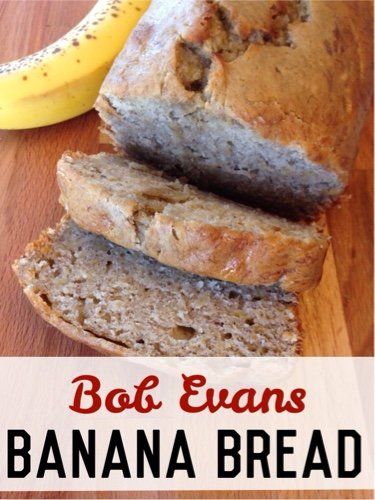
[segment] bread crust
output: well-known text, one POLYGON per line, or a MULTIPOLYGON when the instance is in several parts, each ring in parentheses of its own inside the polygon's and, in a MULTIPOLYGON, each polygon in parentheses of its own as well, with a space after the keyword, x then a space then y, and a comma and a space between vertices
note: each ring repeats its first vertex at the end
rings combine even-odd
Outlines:
MULTIPOLYGON (((173 215, 166 210, 151 212, 149 207, 141 197, 130 199, 116 195, 103 183, 91 182, 90 178, 74 167, 74 162, 87 157, 79 153, 66 153, 58 164, 57 177, 61 192, 61 201, 74 221, 84 229, 102 235, 112 242, 130 249, 138 250, 166 265, 188 272, 244 285, 268 285, 277 284, 286 291, 302 291, 316 286, 321 278, 324 259, 328 246, 328 238, 312 226, 309 235, 287 234, 282 227, 286 220, 272 217, 273 224, 267 231, 259 232, 255 224, 240 231, 223 224, 217 225, 194 218, 194 207, 189 211, 173 215)), ((201 191, 189 186, 189 191, 206 205, 213 201, 220 204, 229 213, 239 209, 256 216, 258 212, 201 191)), ((132 168, 124 159, 122 166, 124 179, 128 168, 132 168)), ((111 155, 98 155, 102 162, 111 161, 111 155)), ((164 192, 168 193, 168 181, 165 181, 164 192)))
MULTIPOLYGON (((103 85, 96 106, 103 118, 111 128, 120 116, 108 101, 112 98, 127 101, 143 98, 186 105, 192 110, 204 107, 206 112, 233 119, 257 133, 259 137, 283 146, 297 147, 305 154, 307 159, 336 174, 343 184, 347 183, 348 173, 356 155, 358 139, 372 93, 372 30, 373 6, 371 1, 309 1, 310 17, 308 21, 294 20, 287 27, 292 42, 290 46, 273 43, 250 43, 244 52, 229 62, 212 48, 211 64, 204 93, 186 89, 178 77, 178 63, 176 48, 181 40, 198 48, 208 43, 212 45, 210 23, 220 9, 224 12, 234 31, 244 39, 250 39, 256 32, 270 34, 274 31, 273 9, 274 1, 235 1, 183 0, 177 3, 173 0, 153 0, 152 5, 135 30, 112 68, 103 85)), ((288 2, 276 2, 282 10, 288 2)))

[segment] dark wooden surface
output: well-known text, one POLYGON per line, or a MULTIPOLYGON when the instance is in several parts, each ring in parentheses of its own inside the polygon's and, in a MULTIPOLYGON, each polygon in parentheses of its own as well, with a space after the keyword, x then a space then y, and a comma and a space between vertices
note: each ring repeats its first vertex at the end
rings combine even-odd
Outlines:
MULTIPOLYGON (((40 230, 57 222, 63 211, 58 203, 58 191, 55 179, 55 163, 65 149, 94 153, 106 147, 98 131, 99 119, 94 111, 85 115, 61 124, 37 130, 0 132, 1 171, 0 182, 0 255, 1 277, 0 356, 62 356, 97 355, 93 351, 69 340, 41 320, 34 312, 22 293, 10 268, 11 262, 21 254, 27 242, 38 236, 40 230)), ((305 333, 303 347, 305 355, 373 355, 373 349, 373 135, 372 114, 370 114, 362 136, 359 154, 349 187, 341 203, 330 210, 326 215, 327 230, 332 236, 332 243, 325 266, 323 279, 318 288, 305 294, 301 299, 300 314, 305 333)), ((61 36, 86 14, 93 2, 84 0, 78 1, 62 0, 16 1, 0 1, 0 62, 16 58, 39 49, 61 36)), ((224 493, 214 492, 206 494, 207 498, 338 498, 372 498, 371 492, 314 492, 224 493)), ((204 493, 128 493, 128 498, 202 498, 204 493)), ((108 498, 108 494, 81 494, 56 494, 34 494, 33 498, 93 498, 108 498)), ((112 498, 125 498, 125 493, 117 493, 112 498)), ((7 497, 20 498, 19 493, 7 497)))

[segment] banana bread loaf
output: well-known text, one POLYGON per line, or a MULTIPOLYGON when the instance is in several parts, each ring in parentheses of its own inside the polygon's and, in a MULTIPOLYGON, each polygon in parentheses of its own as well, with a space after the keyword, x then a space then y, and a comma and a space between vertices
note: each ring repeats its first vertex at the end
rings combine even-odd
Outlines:
POLYGON ((116 144, 134 158, 153 162, 175 175, 185 175, 191 182, 247 204, 255 204, 291 217, 309 217, 336 198, 344 189, 357 149, 358 139, 372 91, 372 1, 181 0, 153 0, 151 6, 136 28, 105 80, 97 102, 97 108, 116 144))

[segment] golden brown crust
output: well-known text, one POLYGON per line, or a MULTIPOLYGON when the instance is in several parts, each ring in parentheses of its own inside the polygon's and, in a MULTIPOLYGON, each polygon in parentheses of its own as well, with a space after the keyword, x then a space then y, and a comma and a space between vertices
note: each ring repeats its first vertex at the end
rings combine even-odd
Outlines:
POLYGON ((147 254, 165 264, 189 272, 244 285, 268 285, 277 284, 286 291, 300 292, 313 287, 319 283, 321 277, 323 264, 328 244, 324 239, 306 242, 293 238, 283 236, 281 231, 272 231, 260 237, 250 230, 246 232, 239 232, 226 227, 218 227, 193 221, 180 221, 158 213, 150 227, 143 249, 147 254))
MULTIPOLYGON (((309 22, 295 21, 287 25, 293 46, 251 43, 245 52, 228 62, 219 54, 213 53, 204 99, 204 110, 233 118, 256 132, 261 137, 282 145, 302 148, 308 159, 336 173, 342 182, 346 182, 348 172, 356 154, 358 138, 372 91, 372 35, 373 4, 369 1, 309 1, 310 17, 309 22)), ((123 99, 145 98, 162 100, 173 103, 187 103, 194 108, 203 106, 200 93, 186 90, 177 76, 176 47, 180 41, 201 45, 210 37, 210 22, 218 8, 224 9, 235 29, 245 39, 257 30, 268 33, 273 31, 272 7, 275 1, 180 1, 177 7, 174 0, 153 0, 151 7, 135 30, 104 83, 96 106, 109 124, 116 119, 116 111, 105 101, 108 96, 123 99)))
MULTIPOLYGON (((139 200, 116 196, 103 183, 91 182, 89 178, 74 167, 74 158, 80 158, 80 155, 69 153, 58 164, 58 180, 61 191, 61 201, 74 221, 84 229, 104 236, 109 240, 130 249, 139 250, 162 263, 188 272, 245 285, 271 285, 277 283, 286 291, 302 291, 316 286, 321 277, 323 263, 328 246, 328 240, 321 232, 311 230, 307 236, 302 230, 296 234, 290 234, 282 227, 285 221, 276 217, 272 218, 274 225, 264 231, 260 231, 250 218, 243 230, 236 230, 223 224, 219 226, 206 221, 194 219, 194 208, 178 211, 173 216, 164 210, 150 213, 150 209, 141 197, 139 200)), ((220 198, 191 188, 196 197, 206 206, 212 201, 226 208, 224 212, 232 213, 240 208, 246 215, 254 212, 256 220, 257 212, 220 198)), ((125 162, 121 166, 125 179, 128 166, 125 162)))

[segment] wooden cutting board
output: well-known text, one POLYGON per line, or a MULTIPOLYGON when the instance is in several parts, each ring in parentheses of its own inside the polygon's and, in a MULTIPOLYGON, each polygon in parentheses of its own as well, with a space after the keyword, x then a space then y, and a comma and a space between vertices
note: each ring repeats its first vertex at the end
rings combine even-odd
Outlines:
MULTIPOLYGON (((58 204, 58 191, 55 179, 55 163, 66 149, 95 153, 107 148, 98 130, 99 120, 97 114, 93 111, 85 115, 61 124, 41 129, 24 131, 0 131, 1 172, 0 179, 0 255, 1 277, 0 356, 93 356, 95 352, 66 338, 39 318, 25 298, 10 268, 11 262, 22 253, 27 242, 37 237, 42 229, 57 222, 64 211, 58 204)), ((300 306, 300 316, 304 331, 303 350, 305 355, 344 356, 351 355, 373 355, 373 307, 373 269, 372 264, 373 236, 373 120, 371 112, 363 132, 358 157, 348 190, 340 204, 329 210, 325 218, 327 231, 333 238, 325 265, 323 278, 318 288, 303 295, 300 306)), ((39 49, 62 35, 84 16, 94 1, 78 0, 0 1, 0 62, 16 58, 39 49)), ((288 498, 371 498, 369 493, 333 492, 329 493, 289 493, 288 498)), ((186 494, 164 493, 158 496, 162 498, 186 498, 186 494)), ((286 498, 287 494, 268 493, 262 498, 286 498)), ((237 498, 250 498, 250 493, 236 493, 237 498)), ((225 497, 225 494, 212 493, 211 498, 225 497)), ((253 493, 251 498, 259 498, 261 494, 253 493)), ((144 494, 143 499, 153 495, 144 494)))

